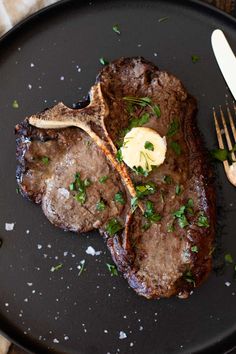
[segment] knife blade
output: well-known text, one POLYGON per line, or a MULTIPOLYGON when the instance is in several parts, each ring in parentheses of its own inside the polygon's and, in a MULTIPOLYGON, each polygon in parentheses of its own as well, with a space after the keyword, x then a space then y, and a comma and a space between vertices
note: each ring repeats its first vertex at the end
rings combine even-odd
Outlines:
POLYGON ((236 58, 224 34, 220 29, 217 29, 212 32, 211 40, 213 51, 220 69, 227 84, 235 100, 236 100, 236 58))

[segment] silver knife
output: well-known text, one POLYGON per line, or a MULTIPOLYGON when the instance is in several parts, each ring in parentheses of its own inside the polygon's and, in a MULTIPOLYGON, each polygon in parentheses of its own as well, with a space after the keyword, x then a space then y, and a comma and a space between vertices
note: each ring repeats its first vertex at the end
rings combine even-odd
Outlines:
POLYGON ((218 64, 226 82, 235 100, 236 100, 236 58, 224 34, 220 29, 215 29, 217 30, 214 30, 211 37, 211 41, 214 53, 218 64))

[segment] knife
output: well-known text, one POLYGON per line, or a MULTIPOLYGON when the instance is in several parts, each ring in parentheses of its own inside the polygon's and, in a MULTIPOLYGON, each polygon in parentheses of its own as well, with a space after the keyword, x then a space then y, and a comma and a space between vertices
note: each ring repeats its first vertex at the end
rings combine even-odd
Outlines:
POLYGON ((212 47, 218 64, 220 69, 227 84, 235 100, 236 100, 236 58, 224 34, 220 29, 217 29, 213 31, 211 38, 212 47))

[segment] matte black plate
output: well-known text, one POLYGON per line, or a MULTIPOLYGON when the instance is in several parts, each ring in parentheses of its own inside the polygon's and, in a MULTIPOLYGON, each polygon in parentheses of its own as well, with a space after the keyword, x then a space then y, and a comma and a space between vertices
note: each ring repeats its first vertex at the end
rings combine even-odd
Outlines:
MULTIPOLYGON (((228 266, 223 275, 212 274, 206 283, 187 300, 172 299, 156 301, 148 300, 136 295, 121 276, 111 277, 106 268, 106 262, 111 263, 111 258, 102 238, 96 233, 80 236, 59 230, 51 225, 42 214, 41 209, 16 194, 15 169, 15 148, 14 125, 26 116, 50 106, 61 100, 70 106, 86 95, 100 68, 99 57, 111 60, 124 56, 134 56, 141 55, 157 64, 161 69, 169 71, 181 78, 187 88, 198 100, 199 107, 198 122, 209 149, 217 145, 212 118, 212 106, 224 104, 227 88, 218 68, 211 49, 210 36, 213 29, 222 27, 236 53, 236 20, 207 6, 185 1, 139 1, 121 0, 117 1, 74 1, 61 3, 30 19, 7 35, 0 43, 0 145, 1 149, 0 164, 1 168, 0 181, 0 233, 3 243, 0 253, 0 320, 2 331, 23 346, 37 353, 99 354, 114 353, 154 354, 179 353, 222 353, 236 343, 236 282, 232 280, 233 266, 228 266), (88 246, 93 246, 96 251, 101 250, 103 255, 93 257, 85 253, 88 246), (84 259, 86 271, 79 276, 78 264, 84 259), (113 32, 112 26, 118 23, 122 32, 120 36, 113 32), (5 222, 15 224, 14 231, 5 231, 5 222), (62 269, 52 273, 50 268, 63 263, 62 269), (192 55, 200 56, 200 61, 194 64, 191 60, 192 55), (119 339, 120 331, 126 332, 127 338, 119 339), (11 107, 14 100, 18 101, 19 109, 11 107), (167 20, 157 20, 167 16, 167 20)), ((221 188, 221 233, 224 251, 236 257, 236 190, 227 182, 221 165, 218 165, 218 182, 221 188)))

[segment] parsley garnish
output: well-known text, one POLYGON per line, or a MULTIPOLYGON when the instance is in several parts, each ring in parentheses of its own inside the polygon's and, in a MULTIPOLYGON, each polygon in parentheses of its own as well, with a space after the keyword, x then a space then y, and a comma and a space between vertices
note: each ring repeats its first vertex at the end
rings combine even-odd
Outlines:
POLYGON ((79 271, 78 276, 80 276, 84 270, 85 262, 85 260, 81 260, 80 263, 80 265, 78 267, 79 271))
POLYGON ((197 224, 199 227, 203 227, 208 228, 210 226, 209 223, 207 216, 203 213, 205 212, 200 212, 198 219, 197 224))
POLYGON ((194 213, 193 209, 194 205, 194 203, 193 199, 190 198, 190 200, 189 198, 186 204, 186 212, 190 214, 191 215, 195 214, 194 213))
POLYGON ((16 100, 14 100, 12 104, 12 106, 14 109, 18 109, 19 107, 18 101, 16 100))
POLYGON ((134 197, 132 197, 131 200, 131 210, 133 213, 136 209, 138 205, 138 197, 136 196, 134 197))
POLYGON ((114 32, 120 35, 121 33, 119 27, 118 23, 117 25, 116 23, 112 28, 114 32))
POLYGON ((99 59, 100 63, 105 66, 106 65, 110 63, 105 59, 102 57, 100 58, 99 59))
POLYGON ((121 149, 119 149, 116 154, 116 157, 117 161, 121 163, 123 160, 122 152, 121 149))
POLYGON ((146 141, 144 145, 145 149, 152 151, 154 151, 154 146, 151 142, 147 141, 146 141))
POLYGON ((173 215, 175 217, 178 219, 178 223, 181 228, 184 228, 189 225, 188 221, 185 215, 186 206, 184 204, 180 209, 174 212, 173 215))
POLYGON ((167 134, 168 137, 172 137, 173 136, 178 132, 179 128, 180 125, 178 120, 177 119, 173 119, 173 120, 170 124, 167 134))
POLYGON ((106 207, 106 206, 103 200, 102 199, 98 202, 97 202, 96 206, 96 210, 100 211, 104 211, 106 207))
POLYGON ((156 187, 154 183, 150 182, 144 185, 138 185, 135 187, 137 196, 138 198, 142 198, 149 195, 154 194, 156 191, 156 187))
POLYGON ((153 202, 152 202, 148 200, 146 203, 145 211, 144 213, 144 217, 145 217, 152 222, 157 222, 161 220, 162 218, 160 214, 154 212, 154 206, 153 202))
POLYGON ((159 18, 158 21, 160 23, 165 21, 169 19, 170 18, 166 16, 166 17, 159 18))
POLYGON ((112 277, 113 276, 118 276, 118 272, 116 266, 114 265, 112 265, 108 263, 106 263, 108 269, 112 277))
POLYGON ((183 276, 185 280, 189 283, 192 283, 194 286, 195 288, 196 284, 194 278, 191 272, 192 271, 186 271, 183 276))
POLYGON ((107 180, 109 177, 107 176, 103 176, 99 178, 99 182, 102 184, 104 184, 107 180))
POLYGON ((134 166, 133 169, 137 175, 142 175, 146 177, 148 176, 148 171, 143 169, 143 167, 141 166, 134 166))
POLYGON ((49 157, 45 156, 44 155, 41 159, 41 161, 44 163, 42 164, 48 165, 50 160, 49 157))
POLYGON ((225 260, 225 262, 233 264, 231 263, 235 262, 233 260, 233 258, 231 254, 226 254, 224 258, 225 260))
POLYGON ((139 98, 131 96, 127 96, 122 98, 129 103, 129 107, 135 106, 146 107, 150 107, 154 114, 158 117, 160 117, 161 113, 159 105, 153 104, 151 98, 147 97, 139 98))
POLYGON ((115 194, 114 199, 115 201, 123 205, 125 204, 125 202, 122 192, 119 192, 115 194))
POLYGON ((19 194, 20 190, 19 187, 16 187, 16 194, 19 194))
POLYGON ((81 181, 80 175, 81 174, 77 173, 75 175, 75 180, 69 186, 69 190, 77 192, 74 197, 80 204, 84 204, 86 200, 86 188, 90 186, 91 184, 91 183, 88 179, 82 180, 81 181))
POLYGON ((182 189, 180 185, 176 185, 175 192, 175 193, 178 197, 181 193, 182 191, 182 189))
POLYGON ((200 57, 196 55, 192 55, 191 58, 192 62, 195 63, 199 62, 200 61, 200 57))
POLYGON ((51 268, 51 272, 57 271, 63 267, 63 264, 61 263, 56 266, 54 266, 51 268))
POLYGON ((191 247, 191 251, 194 253, 198 253, 198 247, 195 245, 191 247))
POLYGON ((224 161, 227 160, 228 156, 228 151, 225 149, 215 149, 211 151, 211 153, 212 157, 220 161, 224 161))
POLYGON ((115 218, 110 219, 107 223, 105 229, 110 236, 114 236, 116 233, 122 229, 123 229, 123 227, 119 221, 115 218))
POLYGON ((165 175, 163 179, 164 183, 168 184, 168 185, 172 184, 173 180, 171 176, 167 175, 165 175))
POLYGON ((179 156, 181 153, 181 148, 180 144, 174 141, 173 140, 170 144, 170 146, 172 149, 176 154, 177 155, 179 156))

